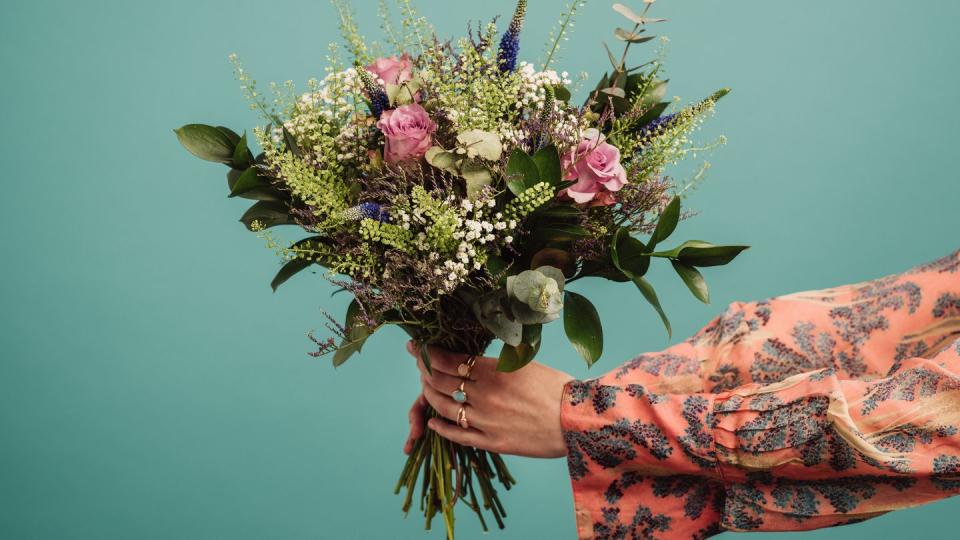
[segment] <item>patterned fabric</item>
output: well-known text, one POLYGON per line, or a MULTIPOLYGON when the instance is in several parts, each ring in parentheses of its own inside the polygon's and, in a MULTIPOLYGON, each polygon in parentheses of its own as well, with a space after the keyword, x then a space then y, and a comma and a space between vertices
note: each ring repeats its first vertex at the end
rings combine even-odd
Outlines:
POLYGON ((724 530, 792 531, 847 524, 960 493, 960 256, 959 252, 901 275, 823 291, 801 293, 750 304, 735 303, 692 338, 665 351, 640 356, 598 379, 571 382, 566 386, 561 419, 567 445, 580 539, 651 539, 706 538, 724 530))

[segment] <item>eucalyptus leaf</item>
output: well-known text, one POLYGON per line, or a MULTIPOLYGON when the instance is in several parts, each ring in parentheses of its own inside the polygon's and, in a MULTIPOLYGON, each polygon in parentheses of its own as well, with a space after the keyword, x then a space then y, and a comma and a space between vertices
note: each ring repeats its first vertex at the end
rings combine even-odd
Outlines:
POLYGON ((637 276, 632 280, 644 297, 654 308, 660 317, 668 332, 668 336, 672 337, 672 326, 666 314, 661 305, 655 290, 651 284, 642 277, 637 276))
POLYGON ((467 194, 468 198, 472 200, 477 198, 482 192, 484 187, 490 186, 493 182, 493 177, 491 172, 485 165, 471 161, 466 161, 461 167, 461 176, 466 180, 467 194))
POLYGON ((618 3, 613 5, 613 9, 631 21, 638 25, 662 22, 666 20, 662 18, 646 18, 636 14, 631 8, 618 3))
POLYGON ((522 336, 522 324, 510 319, 503 307, 503 301, 506 295, 506 291, 501 290, 477 299, 471 306, 477 321, 498 338, 514 347, 520 344, 522 336))
POLYGON ((236 145, 228 134, 216 127, 200 124, 188 124, 174 131, 179 141, 190 153, 199 158, 207 161, 228 164, 233 160, 234 152, 236 145))
POLYGON ((626 93, 624 89, 617 87, 612 87, 601 90, 602 93, 615 97, 623 99, 626 98, 626 93))
POLYGON ((598 312, 594 306, 586 297, 568 290, 565 295, 564 308, 564 329, 568 339, 577 351, 584 359, 588 366, 592 366, 602 355, 603 347, 603 334, 602 327, 598 312))
POLYGON ((436 168, 450 172, 457 173, 457 163, 458 159, 456 155, 438 146, 434 146, 427 150, 425 157, 427 163, 436 168))
POLYGON ((652 251, 657 244, 667 239, 675 230, 679 222, 681 206, 681 201, 679 196, 674 196, 661 213, 657 223, 656 227, 649 240, 647 249, 652 251))
POLYGON ((467 149, 467 155, 470 157, 478 157, 490 161, 498 161, 501 157, 503 153, 503 146, 499 136, 493 133, 476 129, 472 129, 459 134, 457 138, 459 144, 467 149))
POLYGON ((642 35, 643 30, 642 29, 637 32, 630 31, 623 28, 616 28, 615 33, 616 37, 621 40, 629 43, 638 44, 653 40, 658 36, 651 35, 642 35))
POLYGON ((608 58, 612 66, 615 73, 620 72, 622 66, 620 61, 618 60, 608 46, 604 41, 603 46, 608 56, 608 58))
POLYGON ((701 273, 695 268, 673 259, 671 262, 675 270, 687 286, 690 291, 697 299, 706 304, 710 303, 709 289, 701 273))

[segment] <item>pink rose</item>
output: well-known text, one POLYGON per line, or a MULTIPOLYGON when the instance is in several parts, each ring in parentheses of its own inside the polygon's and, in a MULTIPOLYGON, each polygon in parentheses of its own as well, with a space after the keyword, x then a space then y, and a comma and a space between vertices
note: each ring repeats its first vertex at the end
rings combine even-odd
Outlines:
POLYGON ((619 150, 605 141, 601 134, 595 128, 585 131, 583 140, 576 147, 562 157, 562 165, 565 180, 577 180, 576 184, 562 191, 578 204, 591 203, 596 206, 615 204, 613 193, 619 191, 627 181, 626 171, 620 162, 621 155, 619 150))
POLYGON ((386 141, 384 153, 384 158, 387 163, 396 163, 422 157, 432 145, 432 135, 437 129, 437 125, 433 122, 424 108, 415 103, 384 111, 376 126, 384 133, 386 141))
POLYGON ((376 59, 373 63, 369 65, 366 69, 374 74, 385 83, 398 85, 412 80, 412 72, 413 64, 409 55, 405 53, 398 58, 394 56, 376 59))

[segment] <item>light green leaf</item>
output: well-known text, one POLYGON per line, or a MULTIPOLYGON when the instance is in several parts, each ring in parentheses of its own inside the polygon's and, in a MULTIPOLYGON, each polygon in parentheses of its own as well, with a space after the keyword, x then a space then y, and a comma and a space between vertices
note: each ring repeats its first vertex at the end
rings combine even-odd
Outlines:
POLYGON ((661 22, 667 20, 662 18, 648 18, 642 17, 634 12, 631 8, 618 3, 613 5, 613 9, 634 23, 640 25, 661 22))
POLYGON ((491 161, 498 161, 501 157, 503 153, 503 146, 499 136, 493 133, 475 129, 460 133, 457 138, 459 145, 463 147, 467 150, 467 156, 473 158, 479 158, 491 161))
POLYGON ((564 326, 565 332, 570 342, 586 362, 589 367, 596 362, 602 354, 603 348, 603 333, 598 311, 586 297, 567 290, 564 305, 564 326))
POLYGON ((706 304, 710 304, 709 289, 701 273, 695 268, 675 260, 671 260, 672 265, 677 273, 682 279, 689 289, 697 299, 706 304))
POLYGON ((482 192, 483 188, 492 185, 493 181, 493 176, 489 169, 478 162, 468 161, 461 166, 461 175, 466 180, 467 194, 468 198, 472 200, 477 198, 482 192))
POLYGON ((188 124, 174 131, 179 141, 190 153, 203 160, 227 164, 232 162, 236 145, 228 134, 216 127, 200 124, 188 124))
POLYGON ((642 29, 637 32, 633 32, 622 28, 616 28, 615 33, 617 38, 623 41, 635 44, 643 43, 654 39, 657 37, 652 35, 648 36, 642 35, 643 31, 642 29))
POLYGON ((456 155, 438 146, 434 146, 427 150, 425 157, 427 163, 436 168, 457 174, 458 173, 457 166, 458 159, 456 155))
POLYGON ((361 307, 355 298, 348 307, 345 324, 344 326, 347 332, 346 338, 338 348, 334 355, 333 362, 334 367, 338 367, 347 361, 351 356, 360 352, 365 342, 376 330, 376 328, 370 328, 358 319, 362 314, 361 307))

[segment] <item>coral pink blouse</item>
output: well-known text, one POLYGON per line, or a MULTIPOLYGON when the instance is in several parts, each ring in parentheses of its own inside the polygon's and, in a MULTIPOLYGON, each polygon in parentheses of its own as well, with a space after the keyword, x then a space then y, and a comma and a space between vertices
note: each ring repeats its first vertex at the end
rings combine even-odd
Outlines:
POLYGON ((725 530, 797 531, 851 523, 960 493, 960 256, 960 252, 900 275, 833 289, 795 294, 754 303, 735 303, 692 338, 665 351, 640 356, 598 379, 570 382, 565 389, 561 420, 566 440, 580 539, 649 538, 653 539, 704 538, 725 530))

